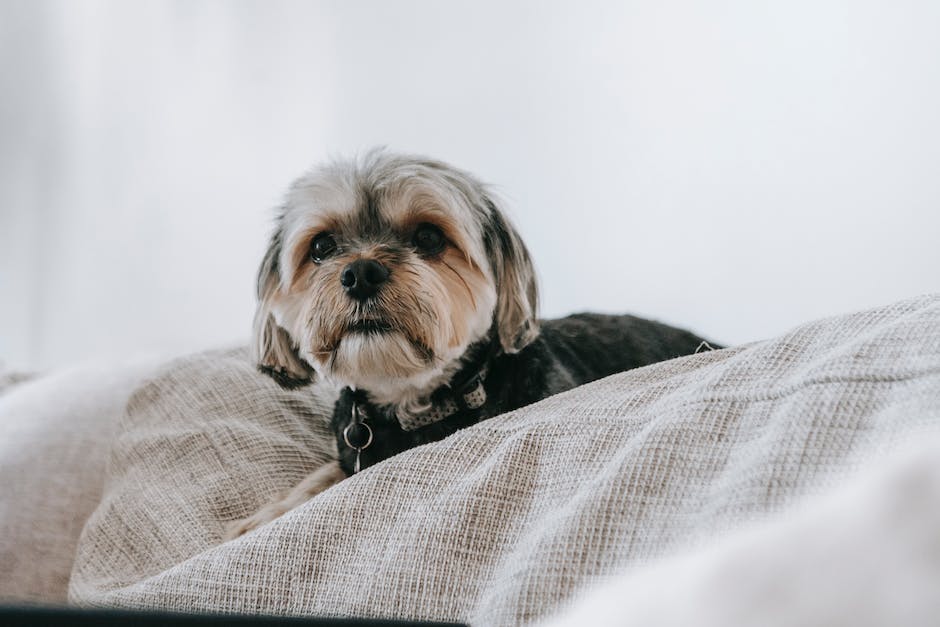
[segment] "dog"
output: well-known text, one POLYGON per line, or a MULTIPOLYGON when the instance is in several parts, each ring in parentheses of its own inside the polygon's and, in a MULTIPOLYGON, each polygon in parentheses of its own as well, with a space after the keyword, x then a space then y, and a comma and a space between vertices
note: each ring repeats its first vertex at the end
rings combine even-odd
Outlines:
POLYGON ((339 458, 320 468, 283 496, 247 518, 230 525, 225 537, 234 538, 275 518, 345 478, 409 448, 445 438, 456 430, 611 374, 696 352, 701 346, 715 347, 689 331, 628 315, 578 314, 555 320, 539 320, 536 275, 529 252, 489 188, 469 173, 435 160, 377 150, 358 160, 336 161, 307 173, 291 186, 259 273, 253 351, 260 369, 288 388, 317 382, 339 391, 331 421, 339 458))

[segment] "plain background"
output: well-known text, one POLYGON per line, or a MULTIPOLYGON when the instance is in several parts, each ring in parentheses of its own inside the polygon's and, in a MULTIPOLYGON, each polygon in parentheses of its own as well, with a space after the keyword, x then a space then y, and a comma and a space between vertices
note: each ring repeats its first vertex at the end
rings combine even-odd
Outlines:
POLYGON ((119 360, 142 352, 176 353, 248 341, 253 310, 255 272, 267 239, 274 209, 292 178, 331 155, 350 155, 378 145, 432 155, 474 172, 498 187, 538 264, 546 317, 580 310, 627 311, 686 326, 723 343, 741 343, 778 334, 802 322, 940 289, 940 3, 933 0, 833 1, 480 2, 387 1, 285 2, 0 0, 0 359, 9 367, 47 369, 90 358, 119 360))

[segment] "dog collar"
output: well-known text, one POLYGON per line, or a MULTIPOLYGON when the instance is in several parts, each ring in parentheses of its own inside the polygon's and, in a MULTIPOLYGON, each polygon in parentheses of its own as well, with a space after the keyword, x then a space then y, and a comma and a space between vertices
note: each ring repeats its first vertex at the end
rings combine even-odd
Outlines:
POLYGON ((441 421, 461 411, 480 409, 485 403, 487 398, 484 385, 486 373, 485 365, 479 372, 456 388, 445 387, 438 400, 434 402, 429 410, 416 415, 396 415, 399 424, 404 431, 412 431, 441 421))

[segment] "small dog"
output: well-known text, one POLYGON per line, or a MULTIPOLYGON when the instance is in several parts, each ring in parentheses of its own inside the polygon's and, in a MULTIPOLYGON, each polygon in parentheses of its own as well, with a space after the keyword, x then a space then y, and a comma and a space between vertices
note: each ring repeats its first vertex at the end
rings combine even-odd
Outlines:
POLYGON ((253 350, 260 368, 284 386, 306 385, 317 379, 339 391, 331 423, 337 439, 338 460, 320 468, 280 499, 230 526, 225 537, 236 537, 275 518, 350 475, 409 448, 440 439, 477 422, 614 373, 695 352, 706 341, 690 332, 631 316, 580 314, 557 320, 538 321, 536 277, 529 252, 488 189, 472 175, 431 159, 373 151, 360 161, 331 163, 298 179, 290 189, 259 274, 253 350))

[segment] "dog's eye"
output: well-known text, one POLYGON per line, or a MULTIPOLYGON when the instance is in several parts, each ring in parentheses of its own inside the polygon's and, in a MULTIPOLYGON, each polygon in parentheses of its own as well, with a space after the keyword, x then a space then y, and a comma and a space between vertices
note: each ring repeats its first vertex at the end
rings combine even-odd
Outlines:
POLYGON ((316 262, 320 262, 334 253, 337 247, 336 241, 332 235, 328 233, 321 233, 315 237, 311 244, 310 251, 310 257, 316 262))
POLYGON ((445 240, 442 230, 433 224, 420 224, 414 233, 412 241, 415 247, 424 254, 433 254, 439 252, 444 248, 445 240))

